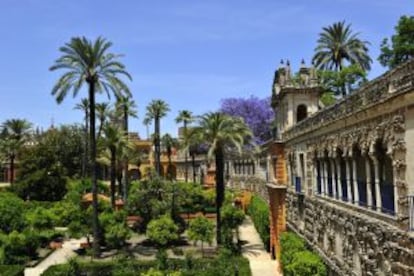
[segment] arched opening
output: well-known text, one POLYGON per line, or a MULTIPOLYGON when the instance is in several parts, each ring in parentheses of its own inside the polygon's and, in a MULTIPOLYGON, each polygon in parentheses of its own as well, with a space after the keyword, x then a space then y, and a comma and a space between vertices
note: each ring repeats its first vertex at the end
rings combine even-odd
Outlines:
POLYGON ((394 215, 395 210, 394 201, 393 173, 392 160, 388 154, 387 155, 387 150, 379 140, 376 144, 376 151, 378 160, 379 172, 380 190, 382 205, 382 212, 394 215))
POLYGON ((307 118, 307 106, 303 104, 297 106, 296 115, 296 121, 299 122, 307 118))
POLYGON ((354 152, 354 156, 356 164, 356 176, 357 186, 358 190, 359 200, 358 204, 361 206, 366 206, 367 204, 367 194, 366 179, 367 181, 366 172, 366 168, 365 157, 362 156, 360 148, 358 146, 354 146, 353 150, 354 152))
POLYGON ((342 199, 343 201, 347 201, 348 199, 347 187, 346 174, 346 167, 345 160, 343 157, 343 152, 342 150, 338 148, 337 151, 338 161, 339 163, 340 177, 339 181, 341 182, 342 199))
POLYGON ((137 180, 141 179, 142 175, 140 169, 131 169, 129 172, 130 178, 133 180, 137 180))

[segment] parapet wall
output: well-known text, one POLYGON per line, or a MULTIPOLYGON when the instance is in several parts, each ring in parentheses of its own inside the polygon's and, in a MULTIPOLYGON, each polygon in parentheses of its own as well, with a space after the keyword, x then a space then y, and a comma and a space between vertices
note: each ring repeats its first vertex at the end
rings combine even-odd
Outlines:
POLYGON ((345 275, 414 275, 414 245, 408 233, 374 218, 368 216, 316 198, 305 197, 296 193, 288 192, 287 197, 287 218, 289 227, 303 236, 313 248, 323 256, 335 274, 345 275))

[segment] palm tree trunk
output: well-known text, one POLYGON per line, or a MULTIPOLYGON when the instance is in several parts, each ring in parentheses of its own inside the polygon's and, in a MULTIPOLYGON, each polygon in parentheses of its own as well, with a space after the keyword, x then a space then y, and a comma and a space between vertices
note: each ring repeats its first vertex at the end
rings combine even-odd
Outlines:
MULTIPOLYGON (((188 182, 188 151, 186 148, 185 153, 185 182, 188 182)), ((184 139, 188 140, 187 135, 187 123, 184 119, 184 139)))
POLYGON ((116 172, 116 151, 115 147, 111 147, 111 167, 110 180, 111 198, 111 203, 113 210, 115 207, 115 190, 116 172))
MULTIPOLYGON (((123 179, 122 177, 123 183, 123 196, 124 204, 126 204, 128 192, 128 162, 128 157, 126 154, 124 160, 123 175, 123 179)), ((128 109, 126 104, 124 104, 124 129, 126 141, 128 141, 128 109)))
POLYGON ((222 243, 221 234, 221 208, 223 203, 225 190, 224 189, 224 154, 221 145, 217 145, 217 147, 215 151, 215 161, 216 169, 215 173, 216 179, 216 214, 217 218, 216 235, 217 244, 221 244, 222 243))
POLYGON ((196 183, 196 178, 195 163, 195 153, 193 152, 192 156, 191 154, 192 164, 193 179, 193 183, 196 183))
POLYGON ((9 175, 10 184, 13 185, 14 181, 14 173, 15 167, 14 165, 15 157, 13 153, 10 157, 10 177, 9 175))
POLYGON ((94 236, 93 243, 93 253, 96 258, 100 255, 100 243, 101 239, 98 212, 98 204, 97 175, 96 152, 96 147, 95 124, 95 81, 88 82, 89 83, 90 121, 90 156, 91 168, 92 192, 92 199, 93 213, 92 217, 93 235, 94 236))
POLYGON ((155 128, 155 139, 154 143, 155 149, 155 165, 158 176, 161 176, 161 172, 160 155, 160 121, 159 117, 155 117, 155 124, 154 122, 155 128))
POLYGON ((85 154, 84 152, 85 160, 85 164, 84 173, 83 177, 86 177, 88 169, 89 169, 89 142, 88 133, 90 116, 88 110, 86 110, 85 115, 85 154))

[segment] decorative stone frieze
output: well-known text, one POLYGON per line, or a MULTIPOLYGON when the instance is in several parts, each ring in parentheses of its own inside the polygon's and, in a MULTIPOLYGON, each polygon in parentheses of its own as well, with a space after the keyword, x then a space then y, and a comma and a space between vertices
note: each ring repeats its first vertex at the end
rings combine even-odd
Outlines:
POLYGON ((354 212, 342 207, 331 204, 317 198, 306 197, 302 199, 293 193, 288 193, 286 202, 288 225, 295 231, 299 232, 315 250, 320 251, 326 262, 331 264, 330 266, 334 273, 340 275, 414 275, 414 244, 411 240, 408 233, 379 220, 358 212, 354 212), (306 212, 301 215, 297 207, 303 199, 306 212), (299 227, 299 221, 304 222, 304 228, 299 227))

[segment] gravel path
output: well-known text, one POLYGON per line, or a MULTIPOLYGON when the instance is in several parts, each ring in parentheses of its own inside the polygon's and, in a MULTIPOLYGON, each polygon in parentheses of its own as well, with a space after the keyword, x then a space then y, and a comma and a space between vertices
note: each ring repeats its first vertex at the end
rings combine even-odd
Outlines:
POLYGON ((251 217, 247 217, 244 222, 239 228, 240 240, 243 242, 242 251, 243 256, 249 260, 250 266, 252 272, 252 276, 268 276, 283 275, 279 271, 278 261, 272 260, 269 253, 265 249, 263 243, 250 218, 251 217))

